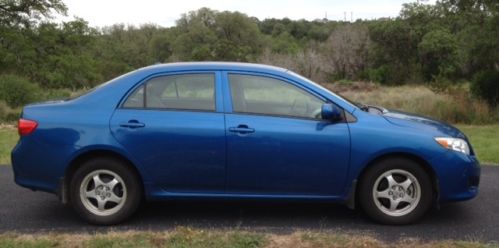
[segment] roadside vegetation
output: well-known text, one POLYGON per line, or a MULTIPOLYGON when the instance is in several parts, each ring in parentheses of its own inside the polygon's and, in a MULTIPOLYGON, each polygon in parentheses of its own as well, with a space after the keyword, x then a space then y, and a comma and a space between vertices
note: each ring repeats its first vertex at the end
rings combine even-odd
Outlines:
POLYGON ((15 145, 19 137, 15 128, 11 126, 1 126, 0 124, 0 165, 10 165, 10 153, 13 148, 15 145))
POLYGON ((288 234, 274 234, 239 231, 200 230, 181 227, 172 231, 162 232, 112 232, 104 234, 37 234, 33 235, 23 234, 0 234, 0 247, 11 247, 22 248, 35 247, 39 248, 50 247, 162 247, 181 248, 185 247, 214 248, 256 248, 260 247, 275 248, 282 247, 307 248, 312 247, 316 248, 329 247, 368 247, 372 248, 393 247, 425 247, 430 248, 437 247, 441 248, 454 247, 470 248, 487 247, 496 247, 498 244, 488 244, 475 241, 449 241, 451 240, 426 242, 415 240, 403 240, 395 242, 387 242, 381 241, 371 236, 315 231, 299 231, 288 234))
MULTIPOLYGON (((404 86, 417 90, 416 105, 410 105, 411 101, 390 100, 388 95, 380 95, 377 99, 395 106, 427 113, 444 121, 472 124, 494 123, 498 119, 497 106, 499 102, 499 24, 498 6, 495 0, 440 0, 430 4, 426 0, 403 4, 399 17, 368 20, 335 21, 324 19, 313 20, 267 19, 260 20, 239 12, 220 11, 203 8, 179 15, 175 26, 166 28, 151 23, 137 27, 118 24, 106 27, 91 27, 84 19, 78 18, 62 23, 55 23, 50 17, 56 13, 66 15, 67 9, 63 0, 46 0, 36 1, 21 0, 17 1, 0 1, 0 122, 17 120, 22 105, 33 102, 66 97, 73 91, 90 88, 131 70, 157 63, 184 61, 235 61, 265 63, 288 68, 321 84, 336 82, 365 81, 387 86, 404 86)), ((395 94, 395 87, 389 95, 395 94)))
POLYGON ((494 125, 484 125, 480 126, 470 125, 458 125, 457 127, 462 131, 468 136, 479 159, 483 163, 491 163, 499 165, 499 145, 497 141, 499 140, 499 124, 494 125))
MULTIPOLYGON (((14 1, 0 1, 0 123, 11 124, 0 128, 0 165, 10 165, 10 152, 19 138, 13 125, 18 118, 23 105, 34 102, 66 98, 79 93, 129 71, 152 64, 182 61, 234 61, 264 63, 288 68, 313 80, 355 101, 421 114, 455 124, 468 135, 481 162, 499 164, 499 49, 499 18, 497 0, 438 0, 433 4, 422 1, 404 4, 398 17, 351 21, 270 19, 260 20, 239 12, 219 11, 203 8, 180 15, 175 26, 167 28, 152 24, 137 27, 118 24, 107 27, 91 27, 84 19, 78 18, 62 23, 55 23, 50 17, 55 13, 66 15, 67 9, 63 0, 18 0, 14 1)), ((0 247, 232 247, 438 247, 498 247, 499 244, 487 244, 476 241, 435 241, 403 240, 393 243, 379 240, 372 236, 318 231, 299 231, 289 234, 275 234, 239 231, 222 231, 179 228, 169 232, 113 232, 102 234, 38 234, 34 235, 13 233, 0 234, 0 247)))
POLYGON ((474 98, 470 92, 469 85, 463 84, 458 86, 450 87, 444 91, 436 91, 427 86, 421 85, 386 86, 374 83, 351 82, 343 80, 337 83, 331 84, 326 84, 326 87, 339 94, 353 101, 372 105, 376 105, 391 109, 414 113, 455 124, 459 123, 466 124, 472 123, 476 124, 499 123, 499 109, 491 108, 486 102, 474 98))

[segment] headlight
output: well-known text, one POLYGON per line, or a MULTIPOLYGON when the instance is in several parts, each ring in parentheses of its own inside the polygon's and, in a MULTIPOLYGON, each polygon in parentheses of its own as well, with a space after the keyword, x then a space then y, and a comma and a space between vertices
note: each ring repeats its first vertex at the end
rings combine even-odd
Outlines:
POLYGON ((468 155, 470 154, 470 150, 468 144, 465 140, 458 138, 438 137, 434 139, 436 140, 436 142, 446 149, 448 149, 460 152, 465 154, 468 155))

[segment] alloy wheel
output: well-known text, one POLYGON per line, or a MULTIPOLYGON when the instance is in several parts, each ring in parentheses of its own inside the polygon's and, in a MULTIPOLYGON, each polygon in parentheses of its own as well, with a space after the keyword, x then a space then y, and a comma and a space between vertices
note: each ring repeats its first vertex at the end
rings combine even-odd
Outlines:
POLYGON ((115 173, 109 170, 97 170, 88 174, 82 181, 80 188, 80 195, 81 201, 86 209, 92 213, 99 216, 108 216, 116 213, 123 207, 127 197, 127 188, 122 178, 115 173))
POLYGON ((375 204, 379 210, 388 215, 394 217, 404 216, 412 212, 417 207, 421 197, 421 187, 416 177, 408 171, 399 169, 394 169, 385 172, 378 177, 375 182, 372 191, 372 196, 374 199, 375 204))

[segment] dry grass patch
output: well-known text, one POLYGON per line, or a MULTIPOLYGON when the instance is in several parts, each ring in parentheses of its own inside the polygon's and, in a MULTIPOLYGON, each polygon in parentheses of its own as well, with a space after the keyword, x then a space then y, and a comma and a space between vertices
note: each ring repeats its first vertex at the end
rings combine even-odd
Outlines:
POLYGON ((477 99, 472 98, 466 88, 454 88, 444 92, 437 93, 424 86, 418 85, 409 85, 392 87, 386 86, 382 86, 371 83, 366 83, 354 82, 347 85, 341 84, 330 84, 325 86, 333 91, 342 95, 355 102, 360 102, 365 104, 378 105, 390 109, 395 109, 427 116, 451 123, 472 123, 476 124, 491 123, 499 119, 499 111, 490 109, 486 103, 477 99))
POLYGON ((0 235, 0 247, 67 247, 71 248, 90 247, 164 247, 181 248, 194 247, 249 248, 263 247, 268 248, 278 248, 283 247, 304 248, 367 247, 371 248, 398 247, 425 247, 430 248, 437 247, 441 248, 454 247, 472 248, 479 247, 497 247, 497 244, 487 244, 478 242, 458 241, 445 241, 425 242, 408 239, 391 243, 381 241, 369 235, 351 234, 343 234, 328 232, 299 231, 289 234, 273 234, 243 231, 204 230, 180 227, 172 231, 158 232, 135 231, 117 232, 111 232, 103 234, 41 234, 33 235, 12 233, 0 235))
POLYGON ((269 245, 266 247, 273 248, 285 247, 308 248, 319 248, 326 247, 330 248, 339 247, 370 247, 368 248, 386 247, 386 244, 370 236, 364 235, 353 235, 319 232, 301 231, 288 235, 272 235, 268 237, 269 241, 269 245))

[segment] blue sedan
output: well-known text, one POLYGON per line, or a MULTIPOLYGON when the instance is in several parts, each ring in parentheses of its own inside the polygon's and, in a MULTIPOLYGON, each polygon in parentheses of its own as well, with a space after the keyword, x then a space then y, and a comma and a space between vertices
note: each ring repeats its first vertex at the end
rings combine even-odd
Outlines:
POLYGON ((466 136, 455 127, 427 118, 377 107, 354 103, 289 70, 265 65, 238 63, 198 62, 155 65, 136 70, 112 80, 77 98, 29 105, 24 108, 18 124, 20 140, 12 152, 12 162, 16 183, 24 187, 57 194, 63 203, 70 203, 76 212, 90 223, 108 225, 124 221, 134 213, 142 201, 216 198, 221 199, 272 199, 330 201, 361 209, 375 221, 390 224, 407 224, 420 219, 433 204, 471 199, 477 195, 480 173, 479 163, 466 136))

